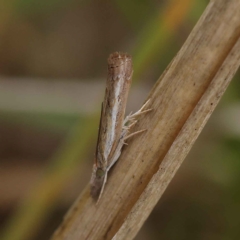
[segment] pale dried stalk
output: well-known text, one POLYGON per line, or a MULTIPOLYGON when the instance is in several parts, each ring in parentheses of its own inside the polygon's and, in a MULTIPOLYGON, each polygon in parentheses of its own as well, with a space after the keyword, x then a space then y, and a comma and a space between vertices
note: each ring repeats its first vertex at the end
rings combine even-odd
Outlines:
POLYGON ((149 96, 151 100, 149 107, 155 109, 141 118, 138 125, 134 130, 148 128, 146 132, 130 141, 128 146, 124 150, 118 162, 111 172, 102 198, 98 205, 94 203, 89 194, 89 185, 76 202, 53 237, 54 240, 101 239, 132 239, 141 227, 171 180, 205 124, 227 87, 240 64, 240 0, 217 0, 210 2, 207 8, 186 42, 176 57, 154 87, 149 96))

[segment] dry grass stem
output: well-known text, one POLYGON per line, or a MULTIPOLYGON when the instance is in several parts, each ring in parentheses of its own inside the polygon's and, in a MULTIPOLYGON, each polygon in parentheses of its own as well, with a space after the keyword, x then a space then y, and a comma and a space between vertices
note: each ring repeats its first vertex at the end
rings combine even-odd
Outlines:
POLYGON ((99 239, 112 239, 116 240, 133 239, 149 215, 181 164, 216 106, 238 68, 240 64, 240 0, 218 0, 211 1, 194 29, 178 54, 158 81, 149 95, 150 102, 148 106, 154 110, 141 117, 134 130, 147 129, 149 130, 129 140, 119 160, 110 172, 107 184, 101 200, 97 206, 90 196, 88 186, 66 216, 63 223, 55 233, 52 239, 56 240, 99 239))

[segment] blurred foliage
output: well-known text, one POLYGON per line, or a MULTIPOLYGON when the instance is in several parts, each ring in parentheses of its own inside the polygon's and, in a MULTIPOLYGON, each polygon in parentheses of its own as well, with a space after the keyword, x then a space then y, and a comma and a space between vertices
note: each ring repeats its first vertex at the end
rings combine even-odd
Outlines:
POLYGON ((69 127, 80 123, 84 124, 83 118, 84 119, 85 118, 84 114, 83 116, 75 114, 54 114, 46 113, 20 112, 16 113, 16 112, 5 111, 1 111, 1 116, 0 118, 2 123, 6 122, 16 124, 16 118, 18 124, 22 124, 24 125, 36 127, 36 128, 41 127, 41 129, 44 129, 58 132, 61 131, 65 131, 69 130, 69 127))
POLYGON ((182 1, 169 1, 153 19, 151 20, 146 28, 142 30, 142 34, 137 42, 139 46, 136 46, 136 53, 134 56, 134 65, 137 77, 141 71, 145 68, 152 64, 152 63, 162 50, 163 47, 166 47, 168 41, 176 32, 177 28, 179 28, 183 22, 193 2, 194 1, 188 0, 182 1))
POLYGON ((15 9, 21 12, 28 13, 36 14, 37 13, 44 13, 47 11, 52 11, 57 9, 58 8, 62 8, 70 5, 71 3, 76 2, 76 0, 72 0, 68 1, 64 0, 44 0, 40 1, 30 0, 15 0, 13 5, 15 9))
MULTIPOLYGON (((0 17, 0 33, 2 37, 0 45, 2 51, 0 62, 1 71, 4 75, 15 76, 19 74, 30 77, 72 76, 81 80, 87 76, 100 76, 104 65, 103 61, 111 49, 127 49, 133 53, 134 73, 134 80, 141 80, 152 85, 156 79, 169 63, 184 42, 207 5, 208 1, 197 0, 167 1, 136 1, 116 0, 112 2, 90 1, 74 1, 52 0, 48 1, 17 0, 0 2, 3 13, 0 17), (43 24, 41 28, 35 26, 43 24), (145 79, 155 79, 150 81, 145 79)), ((198 154, 194 154, 194 148, 189 157, 193 163, 186 161, 192 168, 182 174, 180 170, 172 184, 175 188, 169 189, 138 235, 136 239, 238 239, 240 235, 238 228, 239 196, 238 186, 240 182, 239 174, 240 144, 239 136, 226 137, 216 125, 213 118, 213 123, 208 124, 211 129, 200 141, 207 141, 198 154)), ((16 124, 25 124, 26 128, 32 125, 40 129, 44 128, 58 132, 71 130, 65 142, 53 156, 38 183, 28 195, 20 201, 18 207, 5 226, 1 240, 21 240, 34 239, 57 205, 70 176, 76 174, 77 169, 81 168, 96 135, 99 118, 94 113, 93 116, 38 113, 21 113, 2 111, 0 117, 1 121, 16 124)), ((227 105, 233 101, 239 101, 239 73, 226 93, 222 102, 222 106, 227 105)))
POLYGON ((24 200, 22 200, 18 208, 8 224, 0 239, 12 240, 16 239, 28 239, 36 234, 36 233, 55 207, 55 204, 69 180, 70 176, 74 175, 80 166, 79 164, 86 158, 86 153, 91 145, 93 135, 97 130, 95 122, 96 122, 96 116, 90 118, 86 118, 84 122, 80 122, 73 128, 71 133, 64 144, 50 161, 48 166, 40 181, 24 200))

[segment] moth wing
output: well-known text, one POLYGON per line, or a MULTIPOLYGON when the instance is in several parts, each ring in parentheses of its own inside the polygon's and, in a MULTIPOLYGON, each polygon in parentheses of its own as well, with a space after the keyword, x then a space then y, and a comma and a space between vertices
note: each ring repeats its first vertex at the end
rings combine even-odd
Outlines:
POLYGON ((100 119, 98 132, 98 136, 96 148, 95 157, 95 164, 98 168, 102 168, 104 171, 104 166, 107 164, 104 164, 103 159, 101 152, 101 149, 99 149, 100 145, 99 143, 100 141, 100 134, 102 127, 103 123, 102 125, 103 117, 103 103, 102 101, 101 108, 101 114, 100 119))

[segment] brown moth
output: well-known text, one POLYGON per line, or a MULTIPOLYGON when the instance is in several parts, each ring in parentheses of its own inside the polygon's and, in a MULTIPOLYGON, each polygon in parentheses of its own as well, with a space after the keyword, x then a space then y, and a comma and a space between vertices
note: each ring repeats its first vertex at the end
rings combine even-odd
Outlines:
POLYGON ((102 105, 101 115, 96 152, 96 153, 91 180, 91 195, 95 200, 99 200, 103 192, 105 184, 107 180, 107 174, 109 170, 119 158, 121 151, 126 139, 145 130, 138 131, 129 135, 131 127, 136 123, 135 117, 150 110, 143 110, 148 102, 145 103, 141 109, 134 114, 128 116, 124 119, 127 100, 133 72, 132 65, 132 59, 130 55, 123 53, 115 52, 110 55, 108 59, 108 72, 105 95, 102 105))

